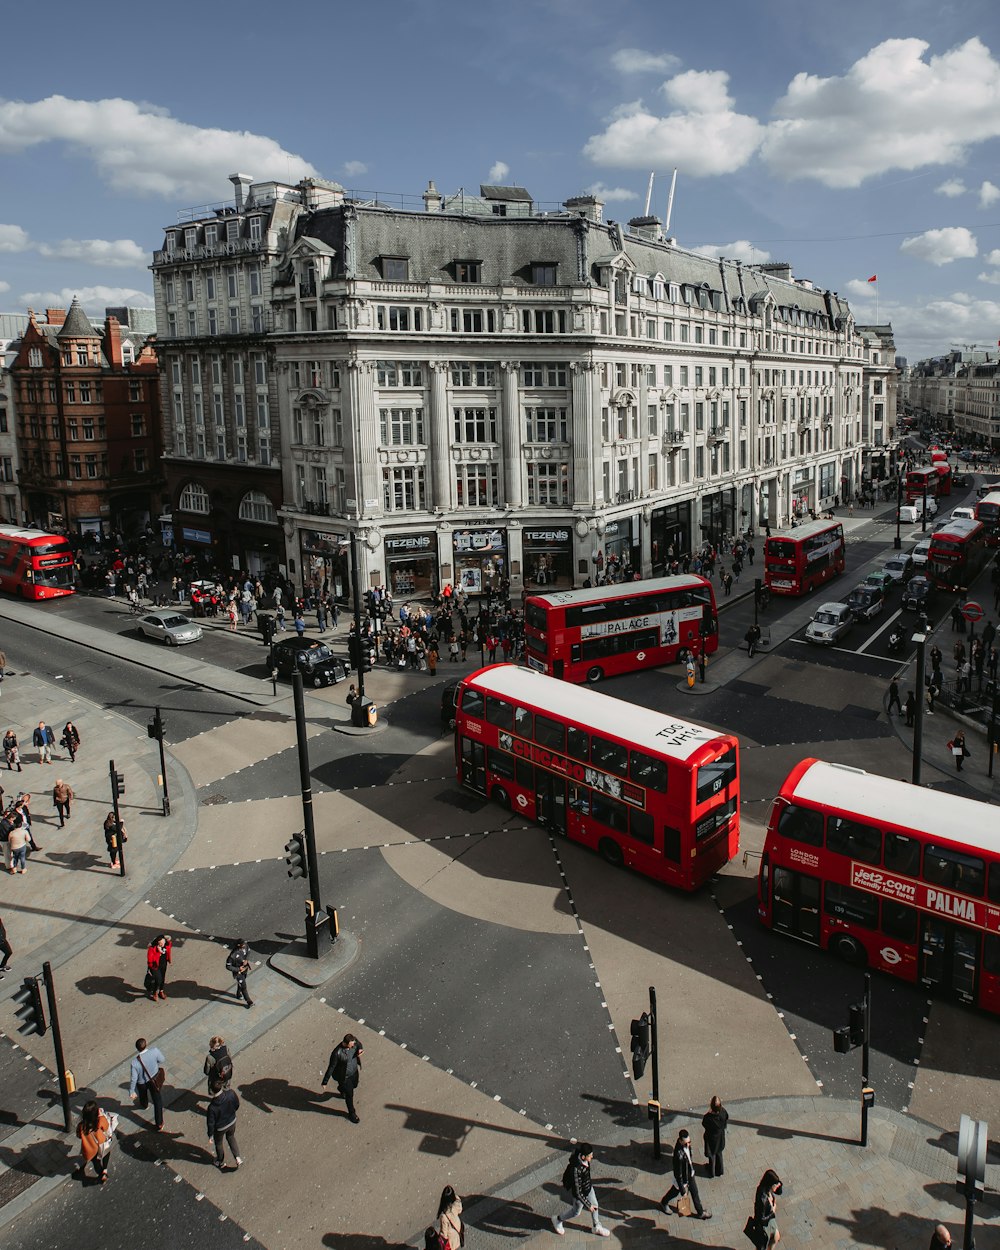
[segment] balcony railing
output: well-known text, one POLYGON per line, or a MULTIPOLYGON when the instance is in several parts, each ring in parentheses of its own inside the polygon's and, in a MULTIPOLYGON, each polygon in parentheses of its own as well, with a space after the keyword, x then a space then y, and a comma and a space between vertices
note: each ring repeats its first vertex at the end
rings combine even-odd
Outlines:
POLYGON ((665 430, 662 436, 662 445, 664 450, 678 450, 687 438, 686 432, 679 430, 665 430))

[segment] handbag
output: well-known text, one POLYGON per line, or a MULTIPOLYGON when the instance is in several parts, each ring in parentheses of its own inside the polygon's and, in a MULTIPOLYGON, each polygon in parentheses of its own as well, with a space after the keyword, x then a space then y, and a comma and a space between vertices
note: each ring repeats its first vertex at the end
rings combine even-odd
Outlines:
POLYGON ((747 1220, 743 1231, 745 1235, 755 1247, 762 1247, 766 1245, 767 1238, 763 1236, 763 1231, 755 1216, 751 1215, 747 1220))
POLYGON ((692 1215, 693 1211, 693 1203, 689 1192, 679 1196, 676 1203, 677 1215, 688 1217, 692 1215))

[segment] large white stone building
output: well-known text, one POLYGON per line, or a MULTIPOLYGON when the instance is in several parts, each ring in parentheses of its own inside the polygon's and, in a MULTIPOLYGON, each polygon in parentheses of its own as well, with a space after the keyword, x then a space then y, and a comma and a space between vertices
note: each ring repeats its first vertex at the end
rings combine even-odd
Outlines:
POLYGON ((362 586, 387 583, 398 597, 431 592, 449 581, 479 592, 497 575, 509 577, 513 590, 576 585, 614 559, 646 575, 662 572, 670 556, 742 529, 783 526, 796 513, 828 506, 860 486, 865 446, 879 445, 887 429, 879 391, 894 375, 889 327, 858 328, 845 299, 794 277, 788 264, 749 265, 687 253, 663 238, 656 218, 607 223, 593 197, 572 198, 557 212, 539 212, 523 188, 481 187, 479 196, 442 197, 430 183, 419 210, 346 200, 337 185, 312 181, 293 186, 238 183, 237 202, 169 232, 154 261, 175 536, 198 529, 225 562, 248 562, 251 551, 233 524, 247 505, 217 485, 236 470, 240 488, 267 463, 281 466, 280 499, 269 485, 256 522, 281 529, 281 560, 297 583, 322 578, 347 593, 347 537, 360 536, 362 586), (219 225, 242 243, 230 253, 218 251, 219 225), (212 249, 199 232, 212 226, 212 249))

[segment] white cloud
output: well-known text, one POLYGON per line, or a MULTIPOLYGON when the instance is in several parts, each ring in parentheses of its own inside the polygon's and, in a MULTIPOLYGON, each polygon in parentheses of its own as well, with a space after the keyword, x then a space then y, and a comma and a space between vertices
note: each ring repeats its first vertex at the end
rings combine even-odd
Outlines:
POLYGON ((106 306, 126 305, 151 308, 154 303, 152 294, 130 288, 96 285, 82 288, 64 288, 60 291, 26 292, 19 297, 23 305, 37 308, 54 307, 68 308, 74 298, 78 299, 88 313, 102 317, 106 306))
POLYGON ((1000 266, 1000 249, 993 249, 984 257, 985 263, 989 265, 1000 266))
POLYGON ((352 177, 362 175, 368 173, 368 165, 362 161, 354 160, 345 161, 343 168, 345 174, 352 177))
POLYGON ((94 161, 102 178, 115 190, 168 197, 175 202, 180 198, 220 199, 227 190, 227 175, 237 169, 251 173, 255 179, 291 181, 318 173, 305 159, 284 150, 275 140, 248 132, 199 127, 177 120, 159 107, 118 98, 91 101, 54 96, 35 102, 0 101, 0 151, 15 152, 54 140, 71 146, 75 154, 86 153, 94 161))
POLYGON ((991 284, 1000 284, 1000 269, 996 269, 991 272, 983 272, 978 275, 978 281, 991 284))
POLYGON ((947 180, 935 188, 935 193, 953 198, 966 194, 967 188, 961 179, 953 178, 947 180))
POLYGON ((505 162, 498 160, 491 165, 488 175, 489 182, 494 185, 501 184, 508 176, 510 172, 510 168, 505 162))
POLYGON ((981 185, 979 191, 979 206, 984 209, 995 203, 1000 197, 1000 189, 996 185, 986 179, 981 185))
POLYGON ((0 294, 10 290, 10 283, 0 280, 0 294))
POLYGON ((109 240, 92 239, 88 240, 64 239, 54 244, 37 244, 37 250, 41 255, 51 258, 75 260, 99 266, 116 267, 144 267, 151 259, 150 255, 134 241, 129 239, 109 240))
POLYGON ((765 250, 755 247, 749 240, 737 240, 730 243, 702 245, 686 249, 702 256, 712 258, 725 257, 731 259, 737 259, 746 263, 755 264, 765 263, 771 259, 771 254, 765 250))
POLYGON ((778 119, 770 124, 760 152, 773 171, 788 179, 813 177, 830 187, 853 187, 892 168, 912 170, 935 164, 952 164, 962 161, 971 145, 1000 135, 1000 65, 981 41, 975 37, 941 55, 923 59, 929 45, 918 38, 887 39, 858 60, 842 77, 823 78, 805 73, 797 74, 774 108, 778 119))
POLYGON ((615 52, 612 57, 612 67, 622 74, 652 72, 662 72, 669 73, 679 65, 679 58, 669 53, 653 54, 637 48, 623 48, 615 52))
POLYGON ((765 130, 755 118, 736 113, 727 89, 728 75, 720 71, 704 73, 689 71, 664 84, 663 91, 669 101, 679 107, 666 116, 654 115, 638 100, 627 111, 617 110, 604 131, 589 138, 583 153, 594 162, 617 167, 645 169, 679 167, 688 175, 704 176, 728 173, 745 165, 759 145, 765 130))
POLYGON ((0 252, 20 252, 26 250, 31 246, 28 234, 18 225, 0 224, 0 252))
POLYGON ((940 229, 928 230, 919 235, 906 239, 900 246, 900 251, 916 257, 937 266, 942 266, 957 260, 975 257, 978 253, 978 245, 975 237, 966 227, 947 227, 940 229))
POLYGON ((1000 300, 973 298, 962 291, 938 298, 913 300, 880 312, 880 317, 892 321, 896 342, 906 344, 905 354, 914 359, 945 353, 953 342, 995 344, 998 338, 997 326, 1000 322, 1000 300))
POLYGON ((602 182, 598 181, 586 188, 586 193, 597 197, 607 203, 634 200, 638 198, 637 193, 629 188, 621 187, 608 187, 602 182))

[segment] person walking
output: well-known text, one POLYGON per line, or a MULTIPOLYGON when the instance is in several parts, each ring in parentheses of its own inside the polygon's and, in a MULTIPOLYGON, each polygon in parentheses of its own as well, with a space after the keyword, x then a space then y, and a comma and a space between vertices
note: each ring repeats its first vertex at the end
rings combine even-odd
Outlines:
POLYGON ((78 729, 72 721, 66 721, 60 741, 62 746, 67 750, 71 762, 75 763, 76 755, 80 747, 81 739, 78 729))
POLYGON ((339 1046, 332 1051, 322 1082, 324 1089, 331 1079, 336 1083, 340 1095, 345 1099, 348 1118, 354 1124, 361 1123, 354 1105, 354 1092, 359 1083, 363 1048, 354 1035, 347 1033, 339 1046))
POLYGON ((207 1134, 209 1139, 213 1141, 216 1155, 215 1165, 220 1171, 225 1169, 225 1145, 227 1141, 237 1169, 243 1164, 235 1134, 237 1115, 240 1104, 240 1100, 236 1092, 229 1085, 219 1089, 212 1098, 206 1110, 207 1134))
POLYGON ((717 1094, 711 1100, 709 1109, 702 1120, 706 1161, 709 1177, 718 1177, 724 1174, 723 1154, 726 1143, 726 1128, 728 1121, 728 1113, 717 1094))
POLYGON ((211 1038, 209 1044, 209 1050, 204 1062, 203 1070, 208 1080, 209 1095, 213 1096, 221 1090, 230 1086, 233 1073, 233 1063, 225 1040, 220 1034, 211 1038))
POLYGON ((10 963, 13 953, 13 949, 10 943, 2 917, 0 917, 0 951, 3 955, 3 959, 0 962, 0 980, 10 968, 10 963))
POLYGON ((172 960, 172 941, 170 935, 158 934, 147 948, 147 970, 145 986, 149 998, 153 1000, 166 999, 165 986, 165 979, 167 967, 172 960))
POLYGON ((33 746, 39 750, 39 763, 52 765, 52 749, 55 739, 52 729, 44 721, 40 721, 33 733, 32 738, 33 746))
POLYGON ((570 1203, 564 1211, 550 1218, 556 1235, 563 1236, 565 1232, 564 1224, 574 1219, 586 1208, 590 1214, 593 1234, 603 1237, 610 1237, 610 1231, 601 1224, 597 1199, 593 1186, 590 1166, 593 1158, 593 1148, 588 1142, 578 1143, 570 1158, 563 1176, 563 1188, 569 1191, 570 1203))
POLYGON ((3 745, 8 768, 9 772, 15 768, 19 772, 23 771, 19 753, 19 746, 17 736, 13 729, 8 729, 5 734, 3 740, 3 745))
POLYGON ((954 759, 957 772, 962 771, 964 760, 971 755, 966 745, 965 735, 964 731, 958 731, 951 740, 947 744, 954 759))
POLYGON ((119 845, 128 839, 124 823, 116 821, 114 811, 109 811, 103 823, 103 829, 110 862, 111 869, 116 871, 119 867, 119 845))
POLYGON ((57 779, 53 788, 53 803, 60 820, 60 827, 64 827, 65 823, 71 816, 71 803, 75 795, 71 787, 62 779, 57 779))
POLYGON ((247 977, 250 970, 250 957, 248 944, 244 938, 239 938, 227 958, 226 967, 232 974, 235 980, 235 994, 237 999, 243 999, 247 1009, 254 1005, 249 996, 247 985, 247 977))
POLYGON ((460 1250, 464 1243, 465 1238, 462 1217, 463 1204, 461 1199, 451 1185, 446 1185, 440 1197, 437 1217, 439 1234, 448 1250, 460 1250))
POLYGON ((890 683, 888 694, 888 699, 887 714, 891 716, 894 705, 900 715, 902 710, 898 682, 894 677, 890 683))
POLYGON ((26 862, 28 843, 28 836, 22 820, 17 819, 8 833, 7 838, 9 858, 9 871, 11 875, 26 873, 26 862))
POLYGON ((154 1114, 154 1128, 158 1132, 163 1130, 163 1109, 161 1092, 165 1081, 165 1057, 157 1046, 149 1046, 145 1037, 139 1037, 135 1043, 136 1054, 131 1061, 129 1096, 133 1103, 137 1103, 141 1110, 146 1110, 152 1100, 154 1114))
POLYGON ((91 1100, 84 1105, 76 1131, 81 1144, 81 1153, 83 1162, 78 1172, 78 1176, 84 1176, 87 1163, 93 1163, 95 1174, 102 1185, 108 1181, 108 1165, 113 1136, 112 1119, 98 1105, 97 1101, 91 1100))
POLYGON ((759 1250, 768 1250, 776 1245, 781 1238, 777 1223, 777 1197, 782 1193, 782 1184, 776 1172, 772 1169, 767 1169, 763 1175, 755 1193, 754 1206, 754 1218, 758 1235, 757 1245, 759 1250))
POLYGON ((671 1204, 671 1199, 689 1195, 698 1219, 711 1219, 711 1213, 705 1211, 701 1202, 696 1180, 692 1155, 690 1133, 685 1129, 681 1129, 674 1146, 672 1165, 674 1181, 670 1188, 661 1199, 659 1204, 661 1211, 665 1214, 672 1211, 675 1215, 679 1213, 677 1206, 671 1204))
POLYGON ((950 1232, 944 1224, 939 1223, 935 1227, 932 1234, 929 1245, 929 1250, 949 1250, 952 1245, 952 1240, 950 1232))
POLYGON ((913 727, 916 710, 916 700, 913 691, 907 693, 905 704, 905 723, 906 727, 913 727))

